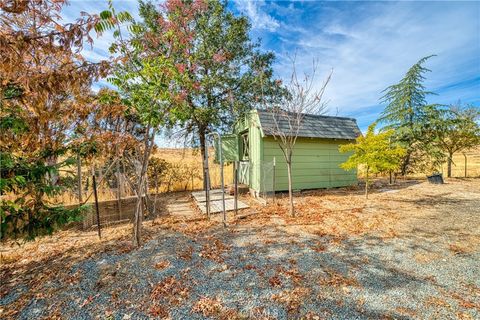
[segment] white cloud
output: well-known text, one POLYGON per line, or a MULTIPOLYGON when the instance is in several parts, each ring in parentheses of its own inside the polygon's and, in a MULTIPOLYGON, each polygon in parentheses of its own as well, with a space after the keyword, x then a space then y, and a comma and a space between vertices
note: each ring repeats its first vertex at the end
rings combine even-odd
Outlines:
MULTIPOLYGON (((318 17, 305 22, 301 27, 294 25, 297 30, 292 36, 288 26, 278 31, 287 50, 296 50, 300 68, 310 70, 312 58, 319 58, 318 81, 319 85, 323 81, 322 74, 327 74, 330 68, 334 69, 332 80, 327 89, 326 96, 333 114, 338 107, 340 114, 369 118, 366 114, 370 114, 370 121, 374 120, 379 111, 378 105, 382 90, 389 85, 398 82, 411 65, 425 55, 438 54, 425 65, 433 71, 427 74, 426 86, 430 90, 442 90, 433 100, 449 103, 459 99, 473 99, 472 90, 443 90, 446 85, 474 78, 480 74, 480 48, 478 3, 389 3, 380 5, 372 4, 365 15, 365 10, 359 10, 358 15, 338 11, 335 15, 318 17)), ((277 55, 279 62, 276 69, 281 76, 287 78, 290 67, 284 51, 277 55)))
POLYGON ((266 5, 264 0, 253 1, 249 0, 234 0, 237 9, 244 14, 249 18, 252 24, 253 28, 260 29, 264 29, 270 31, 275 31, 281 24, 273 17, 266 13, 262 8, 266 5))

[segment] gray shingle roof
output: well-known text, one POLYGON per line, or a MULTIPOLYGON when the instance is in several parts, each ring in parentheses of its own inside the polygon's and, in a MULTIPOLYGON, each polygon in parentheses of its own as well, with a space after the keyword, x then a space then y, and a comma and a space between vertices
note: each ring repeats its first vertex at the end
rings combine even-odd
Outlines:
MULTIPOLYGON (((357 138, 361 133, 356 123, 356 119, 343 117, 323 116, 317 115, 305 114, 299 132, 298 137, 322 138, 335 139, 347 139, 349 140, 357 138)), ((257 110, 260 121, 260 124, 265 135, 271 135, 275 128, 275 124, 273 116, 271 112, 266 110, 257 110)), ((281 129, 287 133, 290 131, 288 121, 281 118, 277 121, 281 129)))

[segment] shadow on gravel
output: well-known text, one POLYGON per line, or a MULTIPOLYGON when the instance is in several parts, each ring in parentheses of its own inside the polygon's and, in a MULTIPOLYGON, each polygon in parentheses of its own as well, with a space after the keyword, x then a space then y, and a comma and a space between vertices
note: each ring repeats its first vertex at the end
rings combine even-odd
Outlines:
MULTIPOLYGON (((38 264, 31 264, 17 274, 9 273, 8 277, 24 277, 27 288, 17 295, 1 298, 8 318, 28 319, 50 316, 56 312, 65 317, 87 319, 109 315, 118 320, 127 315, 131 319, 161 318, 163 310, 173 319, 201 319, 208 318, 195 311, 201 298, 217 298, 220 305, 209 319, 245 319, 256 319, 269 316, 276 319, 306 319, 310 316, 331 319, 394 319, 428 318, 432 312, 423 303, 428 297, 438 294, 439 285, 430 277, 430 269, 412 272, 408 265, 412 263, 412 242, 396 244, 397 239, 388 241, 372 236, 344 238, 340 239, 332 236, 298 235, 286 234, 277 227, 249 227, 245 228, 217 229, 192 237, 166 230, 137 250, 122 252, 114 248, 81 261, 70 261, 66 258, 52 258, 51 270, 42 270, 38 264), (21 306, 20 313, 8 316, 12 309, 21 306)), ((456 309, 448 312, 445 317, 455 315, 456 309)), ((444 317, 442 313, 434 314, 444 317)))

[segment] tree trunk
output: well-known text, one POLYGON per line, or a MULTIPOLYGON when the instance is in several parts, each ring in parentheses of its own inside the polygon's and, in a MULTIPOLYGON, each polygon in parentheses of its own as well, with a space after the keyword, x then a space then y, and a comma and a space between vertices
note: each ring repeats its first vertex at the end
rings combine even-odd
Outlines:
POLYGON ((450 178, 451 176, 452 164, 452 160, 453 154, 449 153, 448 155, 447 164, 447 177, 450 178))
MULTIPOLYGON (((51 184, 53 185, 57 185, 59 178, 58 172, 54 171, 47 173, 48 174, 48 178, 51 184)), ((48 158, 47 157, 46 164, 49 166, 55 166, 57 163, 58 157, 55 155, 48 158)))
POLYGON ((143 197, 145 184, 146 178, 145 180, 146 171, 151 150, 153 145, 155 135, 155 131, 154 129, 150 137, 150 125, 148 125, 146 132, 147 132, 144 143, 144 148, 145 148, 143 157, 141 167, 138 178, 137 191, 137 199, 135 213, 134 221, 133 240, 133 244, 137 247, 141 245, 141 236, 143 217, 143 197))
POLYGON ((77 154, 77 180, 78 196, 78 200, 80 205, 83 201, 82 194, 82 187, 81 178, 82 180, 81 171, 81 159, 80 154, 77 154))
POLYGON ((365 196, 367 200, 368 198, 368 191, 369 175, 369 168, 367 165, 366 171, 365 188, 365 196))
POLYGON ((293 217, 295 217, 295 212, 293 198, 293 191, 291 165, 291 156, 290 156, 287 162, 288 183, 289 195, 289 205, 290 215, 293 217))
POLYGON ((410 157, 411 155, 409 151, 403 160, 401 167, 401 175, 404 176, 406 175, 408 168, 408 167, 410 163, 410 157))

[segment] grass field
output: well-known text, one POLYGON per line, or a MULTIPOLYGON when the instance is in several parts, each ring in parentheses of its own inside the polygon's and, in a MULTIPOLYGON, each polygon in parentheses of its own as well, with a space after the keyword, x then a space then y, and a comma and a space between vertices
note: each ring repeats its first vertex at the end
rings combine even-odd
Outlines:
MULTIPOLYGON (((465 153, 467 161, 467 177, 480 177, 480 148, 475 149, 465 153)), ((455 177, 465 177, 465 157, 462 153, 458 153, 453 155, 452 176, 455 177)), ((447 172, 447 165, 443 165, 443 172, 445 176, 447 172)))
MULTIPOLYGON (((168 182, 172 178, 167 177, 161 182, 160 191, 162 192, 173 191, 198 190, 203 188, 202 169, 202 160, 199 150, 193 149, 163 148, 156 150, 153 157, 161 158, 165 160, 172 166, 171 171, 169 176, 175 176, 172 182, 168 182)), ((467 173, 468 177, 480 177, 480 148, 465 153, 467 158, 467 173)), ((465 159, 464 154, 460 153, 454 155, 453 159, 452 174, 453 177, 465 177, 465 159)), ((213 161, 214 150, 210 149, 210 174, 212 187, 216 187, 220 186, 220 168, 219 164, 213 161)), ((98 192, 100 201, 105 200, 115 199, 116 195, 116 191, 112 190, 105 186, 101 186, 98 192)), ((77 199, 76 195, 70 192, 66 192, 55 200, 67 204, 77 203, 77 199)), ((233 169, 232 165, 225 165, 224 170, 224 178, 225 184, 229 184, 233 183, 233 169)), ((442 171, 445 177, 447 172, 447 168, 444 164, 442 171)), ((417 174, 415 178, 424 178, 425 174, 417 174)), ((362 178, 362 170, 359 170, 359 177, 362 178)))

